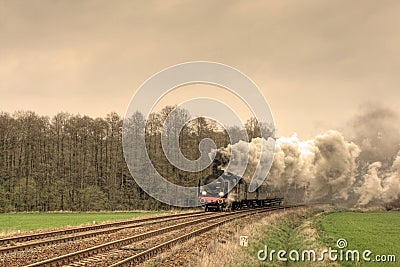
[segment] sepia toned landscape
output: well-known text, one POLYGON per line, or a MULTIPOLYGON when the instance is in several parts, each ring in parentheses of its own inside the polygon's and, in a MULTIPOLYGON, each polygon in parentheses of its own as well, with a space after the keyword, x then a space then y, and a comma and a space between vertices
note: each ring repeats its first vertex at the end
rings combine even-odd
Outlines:
POLYGON ((22 1, 0 0, 0 266, 192 266, 398 266, 400 229, 400 67, 399 2, 395 1, 217 1, 74 1, 22 1))

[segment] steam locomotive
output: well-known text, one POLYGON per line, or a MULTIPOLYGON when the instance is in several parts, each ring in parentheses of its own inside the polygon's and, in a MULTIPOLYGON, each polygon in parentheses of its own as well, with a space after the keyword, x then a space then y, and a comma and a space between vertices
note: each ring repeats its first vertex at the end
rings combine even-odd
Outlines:
POLYGON ((234 174, 213 168, 213 173, 205 178, 203 181, 199 180, 199 190, 198 194, 201 205, 205 211, 226 211, 242 209, 244 207, 258 207, 275 205, 279 205, 283 202, 283 198, 279 192, 270 190, 266 185, 261 185, 253 192, 248 192, 248 188, 249 184, 241 177, 234 174))

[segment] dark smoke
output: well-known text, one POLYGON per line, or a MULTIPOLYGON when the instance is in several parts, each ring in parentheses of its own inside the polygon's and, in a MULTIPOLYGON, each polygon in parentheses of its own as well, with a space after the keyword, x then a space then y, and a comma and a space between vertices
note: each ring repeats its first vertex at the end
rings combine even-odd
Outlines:
POLYGON ((221 148, 212 152, 215 153, 215 157, 213 161, 213 165, 214 164, 220 169, 225 169, 228 164, 230 159, 230 155, 227 149, 225 148, 221 148))
POLYGON ((368 163, 372 163, 378 161, 382 163, 386 167, 388 167, 395 157, 400 147, 400 120, 398 114, 389 108, 379 104, 372 104, 371 103, 362 105, 357 115, 350 121, 348 131, 352 141, 358 145, 362 151, 359 157, 359 161, 368 163))

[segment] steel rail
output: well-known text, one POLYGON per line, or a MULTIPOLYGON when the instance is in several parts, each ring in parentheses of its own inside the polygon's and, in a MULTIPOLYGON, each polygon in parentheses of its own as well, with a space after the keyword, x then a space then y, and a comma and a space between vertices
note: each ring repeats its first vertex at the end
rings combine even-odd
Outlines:
POLYGON ((181 216, 163 219, 158 218, 153 221, 147 221, 130 225, 129 224, 124 226, 115 227, 110 229, 103 230, 87 233, 83 233, 72 236, 56 238, 57 239, 46 240, 29 243, 14 246, 4 247, 0 247, 0 253, 4 254, 13 252, 18 251, 25 251, 32 248, 39 247, 61 243, 65 243, 68 242, 96 236, 106 234, 114 233, 124 229, 140 227, 159 223, 188 218, 203 216, 208 216, 203 212, 197 214, 190 214, 185 216, 181 216))
POLYGON ((75 252, 70 253, 38 262, 27 265, 25 267, 50 266, 58 266, 66 264, 104 252, 124 246, 132 243, 133 242, 143 240, 153 236, 177 230, 183 227, 189 226, 204 222, 208 220, 226 217, 233 216, 239 213, 245 213, 250 211, 246 210, 232 213, 204 213, 202 214, 217 215, 210 218, 210 216, 203 218, 170 226, 155 230, 150 231, 133 236, 114 241, 109 242, 89 248, 75 252))
POLYGON ((108 267, 113 267, 132 266, 139 263, 143 262, 149 259, 155 255, 162 252, 167 249, 168 249, 177 244, 188 240, 192 238, 215 228, 233 220, 239 219, 245 217, 260 213, 273 211, 280 209, 284 209, 287 207, 280 206, 276 207, 271 207, 267 209, 249 211, 249 212, 232 218, 228 218, 222 221, 214 223, 178 237, 153 247, 135 255, 127 258, 111 265, 108 267))
POLYGON ((82 232, 95 230, 124 225, 143 222, 153 220, 184 216, 205 213, 202 211, 198 211, 200 212, 195 212, 176 214, 158 216, 154 217, 155 216, 145 218, 128 220, 123 221, 106 223, 97 225, 78 227, 68 229, 51 231, 39 233, 23 235, 19 236, 3 238, 0 239, 0 245, 3 245, 39 239, 60 235, 64 235, 82 232))

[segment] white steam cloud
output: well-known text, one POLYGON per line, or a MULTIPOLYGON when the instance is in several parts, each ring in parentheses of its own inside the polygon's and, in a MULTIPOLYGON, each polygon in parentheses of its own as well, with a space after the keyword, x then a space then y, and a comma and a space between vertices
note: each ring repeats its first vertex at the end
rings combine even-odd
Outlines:
POLYGON ((356 165, 355 160, 360 152, 358 146, 351 142, 346 141, 340 132, 334 131, 329 131, 325 133, 317 136, 313 140, 300 141, 296 135, 289 138, 283 137, 277 140, 276 152, 272 170, 268 180, 271 185, 285 191, 289 200, 291 191, 301 188, 305 189, 303 199, 292 199, 298 201, 347 200, 350 189, 355 180, 356 165))
MULTIPOLYGON (((280 190, 289 202, 303 202, 308 203, 319 202, 340 203, 352 206, 384 205, 399 199, 400 191, 400 152, 389 170, 382 170, 382 163, 376 162, 369 165, 362 174, 361 166, 369 163, 360 163, 361 148, 354 143, 346 140, 340 132, 331 130, 312 139, 303 141, 295 135, 288 137, 282 137, 276 140, 275 154, 271 169, 265 182, 274 190, 280 190)), ((255 138, 249 143, 242 141, 217 151, 217 158, 224 163, 219 166, 225 170, 238 175, 237 170, 243 169, 242 165, 246 163, 246 158, 249 154, 246 171, 242 176, 248 183, 255 174, 256 178, 262 171, 263 166, 268 166, 268 161, 272 160, 272 156, 262 152, 262 146, 272 144, 263 138, 255 138)))
POLYGON ((374 162, 368 166, 368 171, 362 178, 362 183, 359 187, 355 188, 355 192, 360 196, 357 203, 358 206, 363 207, 370 205, 378 206, 379 205, 387 205, 399 200, 400 192, 400 151, 393 163, 392 167, 388 170, 382 170, 382 162, 374 162))

